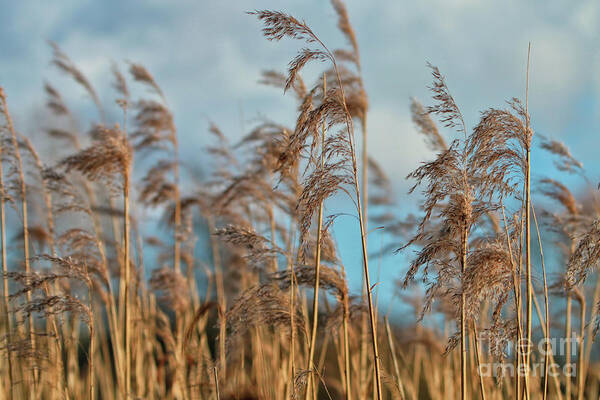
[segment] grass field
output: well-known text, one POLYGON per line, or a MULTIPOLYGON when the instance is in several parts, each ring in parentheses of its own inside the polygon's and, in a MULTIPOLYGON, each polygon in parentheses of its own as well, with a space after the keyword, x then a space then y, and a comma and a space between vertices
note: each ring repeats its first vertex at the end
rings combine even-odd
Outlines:
POLYGON ((442 72, 429 63, 431 99, 411 100, 410 111, 416 132, 432 153, 406 177, 418 214, 406 213, 392 191, 393 184, 368 148, 369 101, 357 37, 343 0, 331 0, 335 24, 346 41, 342 49, 333 48, 299 16, 268 10, 249 11, 247 17, 257 20, 267 41, 282 41, 297 52, 282 74, 279 66, 266 66, 260 81, 296 101, 296 119, 291 121, 260 120, 239 141, 231 142, 215 123, 209 126, 212 144, 195 160, 184 159, 168 93, 141 63, 114 64, 111 72, 113 98, 121 113, 112 115, 83 70, 53 41, 51 65, 82 88, 99 117, 91 126, 80 130, 79 117, 65 100, 58 85, 47 83, 41 96, 51 117, 43 134, 32 141, 13 123, 10 96, 0 85, 0 219, 3 282, 0 328, 0 399, 597 399, 600 391, 600 371, 594 346, 600 302, 600 275, 595 271, 600 255, 600 202, 596 185, 565 144, 536 133, 536 116, 529 113, 530 48, 523 70, 524 97, 508 99, 504 108, 483 107, 477 124, 469 128, 442 72), (380 256, 401 258, 399 252, 411 261, 398 267, 395 302, 412 312, 391 313, 398 306, 378 302, 376 272, 380 256), (362 292, 350 291, 338 239, 356 238, 347 245, 360 249, 362 292), (353 204, 354 235, 336 235, 336 219, 346 213, 336 209, 341 197, 353 204), (554 178, 557 173, 582 177, 590 184, 584 192, 554 178), (393 246, 368 245, 371 232, 382 230, 393 246), (538 159, 553 160, 555 171, 538 170, 538 159), (210 165, 210 175, 195 174, 195 164, 210 165))

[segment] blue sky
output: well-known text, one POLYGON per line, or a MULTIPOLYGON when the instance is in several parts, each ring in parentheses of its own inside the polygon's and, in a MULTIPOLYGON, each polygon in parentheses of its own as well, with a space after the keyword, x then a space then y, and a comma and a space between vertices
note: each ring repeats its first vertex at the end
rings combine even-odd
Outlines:
MULTIPOLYGON (((532 42, 532 55, 529 105, 535 130, 564 141, 584 164, 592 180, 599 181, 600 169, 597 165, 600 131, 600 2, 594 1, 507 1, 443 0, 410 2, 389 0, 372 1, 348 0, 347 7, 359 40, 365 84, 370 98, 369 127, 371 152, 391 176, 403 210, 415 210, 407 201, 408 183, 402 178, 421 161, 432 156, 415 133, 408 110, 411 95, 429 103, 426 87, 431 81, 426 61, 439 66, 470 127, 475 124, 482 109, 502 105, 507 98, 524 96, 527 43, 532 42)), ((111 0, 100 1, 66 0, 4 2, 0 16, 0 85, 4 86, 19 127, 30 136, 38 134, 30 118, 43 107, 42 84, 47 79, 60 89, 73 107, 89 113, 89 102, 80 89, 64 78, 49 65, 51 52, 45 40, 55 40, 92 80, 106 104, 112 104, 110 62, 128 60, 143 63, 155 76, 174 110, 184 159, 201 161, 202 147, 209 143, 208 120, 215 121, 234 142, 262 115, 290 125, 294 119, 294 102, 276 90, 257 84, 262 69, 283 69, 301 44, 292 42, 271 43, 261 38, 259 22, 244 12, 256 9, 280 9, 306 21, 331 48, 345 45, 337 30, 335 14, 326 0, 137 1, 111 0)), ((350 237, 354 220, 339 223, 337 235, 353 289, 360 290, 360 255, 358 247, 344 244, 355 240, 350 237)), ((394 280, 404 268, 405 257, 395 255, 382 262, 382 287, 388 300, 394 280)), ((550 162, 539 153, 540 166, 534 174, 551 176, 550 162)), ((329 211, 347 210, 347 203, 335 199, 327 204, 329 211)), ((309 83, 317 77, 307 76, 309 83)))

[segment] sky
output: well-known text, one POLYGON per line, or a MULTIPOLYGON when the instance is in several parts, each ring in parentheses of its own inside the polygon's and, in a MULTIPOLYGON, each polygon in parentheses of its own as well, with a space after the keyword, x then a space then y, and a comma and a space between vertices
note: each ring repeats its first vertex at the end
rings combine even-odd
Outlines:
MULTIPOLYGON (((582 161, 592 182, 600 181, 597 157, 600 141, 600 1, 525 1, 428 0, 418 1, 378 0, 371 1, 347 0, 347 8, 358 37, 365 85, 369 96, 369 151, 392 178, 402 212, 414 210, 415 199, 406 195, 410 183, 403 178, 422 161, 433 158, 410 121, 409 100, 413 96, 431 105, 427 87, 432 81, 426 62, 439 66, 470 127, 475 125, 483 109, 503 105, 506 99, 524 96, 528 42, 532 45, 529 105, 534 131, 565 142, 576 158, 582 161)), ((83 0, 27 1, 3 2, 0 17, 0 83, 5 89, 18 126, 30 137, 38 134, 30 118, 44 106, 43 83, 46 79, 59 88, 73 109, 92 114, 90 103, 82 91, 50 66, 51 52, 46 40, 55 41, 91 79, 105 104, 113 104, 115 93, 110 88, 112 61, 126 68, 126 61, 143 63, 161 85, 174 112, 180 138, 182 159, 202 162, 203 148, 211 142, 207 124, 212 120, 235 142, 262 117, 292 125, 296 107, 292 98, 258 83, 262 69, 283 70, 302 44, 293 41, 269 42, 261 36, 259 22, 245 12, 257 9, 279 9, 304 20, 332 49, 346 44, 337 29, 335 12, 326 0, 173 0, 167 1, 83 0)), ((350 217, 336 226, 336 235, 354 292, 360 290, 360 253, 353 238, 355 221, 350 217)), ((380 288, 383 301, 389 302, 395 280, 406 267, 406 256, 389 256, 381 262, 380 288)), ((553 175, 547 155, 533 151, 539 163, 533 177, 553 175)), ((326 204, 329 213, 347 209, 347 202, 335 199, 326 204)), ((575 178, 567 179, 574 187, 582 183, 575 178)), ((314 82, 317 76, 307 76, 308 82, 314 82)))

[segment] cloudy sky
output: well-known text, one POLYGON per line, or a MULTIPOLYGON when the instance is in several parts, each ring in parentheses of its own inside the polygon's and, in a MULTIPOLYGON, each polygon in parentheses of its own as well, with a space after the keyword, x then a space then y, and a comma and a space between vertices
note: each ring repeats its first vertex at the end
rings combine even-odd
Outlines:
MULTIPOLYGON (((600 137, 600 3, 596 1, 524 1, 428 0, 418 1, 378 0, 371 1, 347 0, 347 7, 360 44, 364 78, 370 101, 369 123, 371 152, 391 176, 400 199, 405 199, 407 184, 402 178, 421 161, 431 156, 413 129, 408 111, 409 98, 413 95, 427 104, 430 73, 425 66, 427 60, 440 68, 470 127, 475 124, 482 109, 503 104, 506 99, 524 96, 527 46, 531 41, 532 53, 529 103, 533 126, 538 132, 564 141, 586 167, 591 178, 597 182, 600 174, 597 159, 600 137)), ((280 9, 306 21, 329 46, 334 48, 345 44, 336 27, 336 17, 329 3, 322 0, 206 0, 158 1, 91 0, 25 1, 4 2, 0 16, 0 85, 4 86, 18 123, 24 130, 31 125, 28 118, 43 106, 42 83, 47 79, 60 89, 74 109, 91 110, 84 94, 49 65, 51 53, 46 40, 56 41, 89 77, 108 105, 115 95, 110 86, 110 62, 136 61, 148 67, 163 88, 176 116, 184 159, 201 160, 202 148, 208 143, 207 126, 210 119, 235 141, 262 115, 289 124, 294 120, 294 102, 278 91, 258 84, 261 69, 284 69, 300 43, 264 41, 258 21, 244 12, 256 9, 280 9)), ((382 264, 382 286, 390 288, 403 265, 403 257, 390 258, 382 264)), ((348 269, 360 270, 358 249, 341 245, 348 269)), ((540 153, 539 176, 551 164, 540 153)), ((360 284, 359 272, 350 274, 353 289, 360 284)), ((327 204, 334 211, 337 204, 327 204)))

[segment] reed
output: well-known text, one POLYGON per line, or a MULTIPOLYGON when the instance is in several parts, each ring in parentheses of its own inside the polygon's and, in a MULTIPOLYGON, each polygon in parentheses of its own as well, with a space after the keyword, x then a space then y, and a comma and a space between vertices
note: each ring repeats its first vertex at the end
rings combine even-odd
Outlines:
MULTIPOLYGON (((2 162, 4 156, 3 151, 3 146, 0 146, 0 230, 2 250, 2 254, 3 292, 3 307, 5 330, 6 337, 9 338, 12 331, 12 320, 9 307, 9 298, 8 279, 7 275, 8 271, 7 262, 6 235, 6 221, 5 204, 6 198, 4 182, 4 176, 2 162)), ((10 351, 7 354, 8 383, 9 389, 8 391, 9 397, 12 397, 13 378, 12 357, 10 351)), ((5 94, 1 86, 0 89, 0 96, 4 98, 5 94)))
MULTIPOLYGON (((307 370, 314 370, 313 362, 316 343, 319 305, 319 284, 321 261, 321 242, 323 218, 323 201, 321 200, 318 207, 317 218, 317 229, 315 259, 315 276, 313 294, 313 305, 312 310, 313 314, 312 327, 309 348, 309 353, 307 370)), ((325 125, 324 121, 322 125, 321 148, 321 163, 320 167, 324 168, 325 144, 325 125)), ((318 390, 315 386, 314 373, 311 372, 310 377, 310 383, 307 387, 305 399, 308 400, 312 385, 316 394, 318 390)), ((324 73, 323 78, 323 94, 327 94, 327 83, 326 76, 324 73)))
POLYGON ((397 133, 374 131, 364 75, 370 59, 361 59, 358 37, 342 0, 332 0, 332 20, 342 44, 333 48, 336 38, 317 35, 308 23, 280 11, 254 11, 268 40, 294 39, 302 46, 284 73, 268 68, 258 82, 281 91, 285 97, 276 107, 293 107, 293 120, 275 121, 269 111, 237 132, 226 132, 210 121, 205 129, 208 144, 197 160, 184 159, 179 147, 193 139, 178 128, 168 89, 140 63, 124 63, 130 74, 122 75, 116 62, 108 72, 117 107, 104 104, 105 96, 55 42, 51 64, 77 84, 94 106, 94 113, 73 113, 57 87, 45 82, 42 93, 49 115, 26 126, 42 126, 42 136, 21 131, 17 111, 14 123, 5 92, 0 88, 0 227, 2 274, 0 398, 79 399, 286 399, 351 398, 571 399, 596 398, 600 386, 593 340, 598 328, 600 212, 595 194, 578 190, 576 179, 588 186, 587 172, 565 144, 535 132, 529 114, 529 59, 524 100, 510 99, 504 107, 484 108, 471 128, 440 69, 427 63, 432 78, 430 103, 409 99, 414 130, 430 153, 407 177, 415 197, 399 203, 392 182, 370 146, 373 135, 387 136, 397 133), (396 251, 411 259, 407 265, 397 256, 399 281, 373 283, 369 266, 396 251), (536 347, 528 354, 517 346, 524 341, 576 335, 578 339, 561 359, 555 349, 536 347), (344 200, 351 204, 356 226, 343 235, 339 232, 344 200), (557 362, 576 365, 576 379, 555 374, 557 362), (380 283, 395 290, 389 305, 375 291, 380 283), (554 162, 551 179, 539 175, 544 156, 554 162), (347 280, 359 265, 363 282, 360 291, 347 280), (480 373, 499 363, 505 371, 495 378, 480 373), (348 245, 361 252, 358 260, 345 260, 348 245), (382 239, 377 251, 373 246, 372 232, 382 239), (412 200, 416 213, 404 212, 412 200))
MULTIPOLYGON (((0 90, 0 112, 5 118, 12 145, 12 150, 14 158, 14 168, 16 168, 18 174, 19 190, 19 194, 21 201, 21 214, 23 229, 23 261, 26 275, 31 272, 30 261, 28 212, 27 195, 27 191, 23 163, 16 131, 10 114, 8 109, 5 91, 0 90)), ((36 349, 36 338, 34 332, 35 328, 33 319, 29 317, 28 322, 29 339, 34 352, 36 349)), ((32 380, 34 394, 36 391, 38 375, 34 370, 32 380)), ((27 301, 31 303, 31 293, 27 292, 27 301)))

